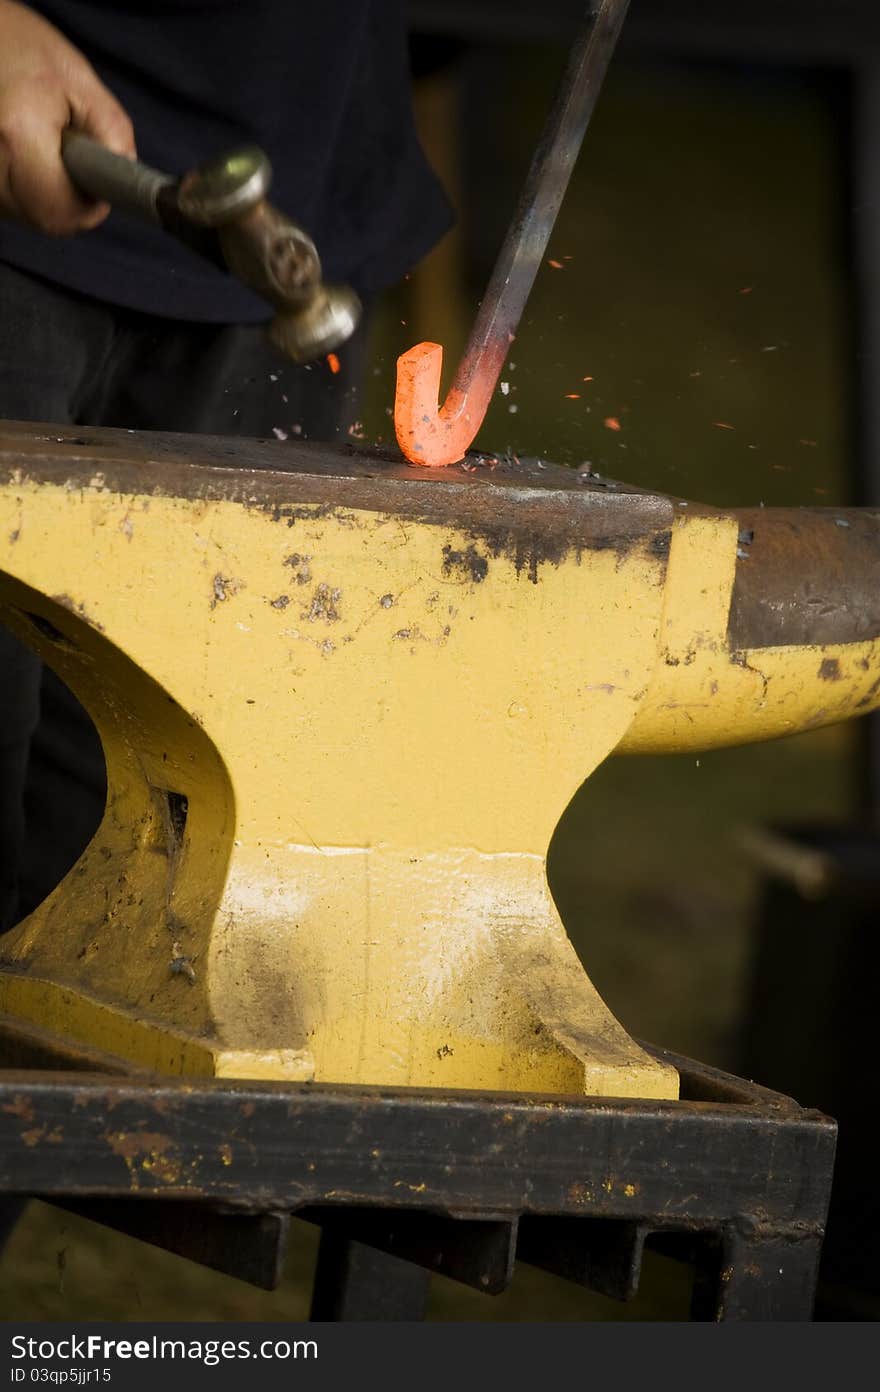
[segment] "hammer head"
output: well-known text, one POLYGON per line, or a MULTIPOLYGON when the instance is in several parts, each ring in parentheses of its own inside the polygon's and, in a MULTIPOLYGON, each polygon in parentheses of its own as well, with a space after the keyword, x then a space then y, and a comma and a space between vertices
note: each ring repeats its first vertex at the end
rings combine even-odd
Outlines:
POLYGON ((346 342, 358 325, 362 310, 358 295, 349 287, 324 285, 317 248, 306 232, 272 205, 265 197, 271 178, 271 167, 264 153, 256 148, 247 147, 232 151, 188 174, 180 183, 177 202, 188 221, 215 229, 228 270, 271 304, 276 312, 268 330, 275 345, 294 362, 304 363, 323 355, 346 342))
POLYGON ((269 327, 270 338, 281 351, 296 363, 304 363, 325 355, 349 339, 358 325, 362 310, 360 301, 354 291, 345 286, 329 286, 319 282, 308 299, 300 308, 279 309, 269 327))

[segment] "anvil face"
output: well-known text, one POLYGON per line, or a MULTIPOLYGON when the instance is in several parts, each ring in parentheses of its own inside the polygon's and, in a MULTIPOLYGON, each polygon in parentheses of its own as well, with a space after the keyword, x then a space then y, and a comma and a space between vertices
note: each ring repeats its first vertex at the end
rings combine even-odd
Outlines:
POLYGON ((616 747, 685 747, 772 734, 807 720, 813 686, 791 704, 792 661, 846 663, 848 680, 822 683, 825 719, 853 709, 880 673, 873 637, 765 648, 758 673, 750 649, 732 649, 729 630, 740 526, 737 516, 679 509, 667 498, 597 483, 537 461, 432 472, 314 447, 91 431, 74 438, 60 430, 5 426, 0 444, 0 615, 57 670, 92 714, 105 747, 109 789, 105 819, 80 862, 46 902, 2 942, 0 1009, 164 1072, 672 1097, 676 1075, 635 1046, 599 999, 570 946, 547 888, 544 857, 555 825, 581 781, 616 747), (729 709, 744 711, 744 736, 730 728, 729 709))

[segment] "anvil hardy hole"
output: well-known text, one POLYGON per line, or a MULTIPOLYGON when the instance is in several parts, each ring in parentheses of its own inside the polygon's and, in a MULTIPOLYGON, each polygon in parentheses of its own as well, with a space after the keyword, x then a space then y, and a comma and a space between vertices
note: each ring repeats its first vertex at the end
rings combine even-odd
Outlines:
POLYGON ((76 645, 48 619, 41 615, 25 610, 21 611, 33 627, 44 637, 53 642, 72 648, 76 645))
POLYGON ((166 828, 166 837, 170 854, 174 854, 180 847, 182 843, 188 815, 188 800, 186 795, 175 791, 162 789, 158 791, 164 803, 163 818, 166 828))
POLYGON ((167 796, 171 824, 178 841, 182 840, 188 814, 188 799, 184 794, 168 791, 167 796))

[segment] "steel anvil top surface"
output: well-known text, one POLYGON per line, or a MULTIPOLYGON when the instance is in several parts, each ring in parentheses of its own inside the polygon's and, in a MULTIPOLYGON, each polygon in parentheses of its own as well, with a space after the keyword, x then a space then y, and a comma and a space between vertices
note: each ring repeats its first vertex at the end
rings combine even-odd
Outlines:
POLYGON ((672 1097, 675 1072, 634 1045, 597 996, 568 942, 546 884, 545 855, 555 824, 580 783, 613 750, 698 748, 782 734, 842 718, 880 703, 880 523, 874 513, 815 509, 716 511, 546 465, 478 457, 439 472, 327 447, 5 424, 0 432, 0 614, 52 664, 92 713, 106 749, 109 791, 104 822, 68 879, 3 942, 0 1009, 166 1072, 672 1097))

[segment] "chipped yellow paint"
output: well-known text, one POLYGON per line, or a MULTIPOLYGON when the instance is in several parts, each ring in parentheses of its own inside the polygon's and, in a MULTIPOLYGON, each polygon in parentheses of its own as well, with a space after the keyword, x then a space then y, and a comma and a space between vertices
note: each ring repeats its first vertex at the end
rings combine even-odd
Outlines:
POLYGON ((593 1204, 595 1196, 594 1192, 590 1186, 582 1182, 576 1182, 568 1187, 568 1197, 571 1202, 576 1203, 593 1204))
POLYGON ((152 1152, 141 1160, 141 1169, 167 1185, 176 1185, 180 1183, 182 1171, 179 1163, 171 1160, 160 1152, 152 1152))
POLYGON ((133 1189, 139 1188, 141 1171, 169 1187, 182 1187, 182 1168, 179 1160, 174 1157, 172 1139, 160 1133, 147 1132, 108 1131, 106 1139, 112 1151, 124 1161, 129 1172, 133 1189))

